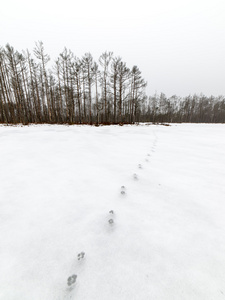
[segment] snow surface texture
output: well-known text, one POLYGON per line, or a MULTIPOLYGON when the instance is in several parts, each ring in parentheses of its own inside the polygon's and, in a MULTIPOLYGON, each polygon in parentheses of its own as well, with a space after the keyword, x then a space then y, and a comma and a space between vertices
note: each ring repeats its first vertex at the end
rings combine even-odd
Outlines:
POLYGON ((67 299, 88 300, 146 300, 151 299, 192 300, 225 299, 225 155, 225 125, 204 125, 183 124, 168 126, 115 126, 101 127, 79 126, 60 126, 0 127, 0 300, 63 300, 67 299), (71 285, 67 286, 67 279, 71 285))

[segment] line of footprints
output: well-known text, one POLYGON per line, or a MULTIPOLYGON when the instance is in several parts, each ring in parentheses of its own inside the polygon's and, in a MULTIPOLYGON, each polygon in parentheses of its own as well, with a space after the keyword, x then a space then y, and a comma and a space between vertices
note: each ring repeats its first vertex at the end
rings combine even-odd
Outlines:
MULTIPOLYGON (((75 285, 77 279, 77 275, 76 274, 72 274, 67 280, 67 285, 70 287, 74 286, 74 283, 75 285)), ((109 213, 111 216, 108 222, 111 227, 114 223, 113 214, 114 216, 114 211, 112 210, 110 210, 109 213)), ((82 252, 78 254, 77 257, 78 260, 83 260, 85 256, 85 252, 82 252)), ((125 186, 121 186, 121 192, 120 190, 121 195, 125 195, 126 193, 126 188, 125 186)), ((157 142, 157 138, 156 138, 151 149, 151 152, 155 152, 156 142, 157 142)), ((136 180, 138 180, 138 176, 135 172, 133 175, 133 179, 136 180)), ((149 157, 152 155, 149 153, 148 152, 147 157, 145 160, 147 162, 149 162, 149 157)), ((138 168, 140 169, 144 169, 143 168, 142 164, 138 164, 138 168)))

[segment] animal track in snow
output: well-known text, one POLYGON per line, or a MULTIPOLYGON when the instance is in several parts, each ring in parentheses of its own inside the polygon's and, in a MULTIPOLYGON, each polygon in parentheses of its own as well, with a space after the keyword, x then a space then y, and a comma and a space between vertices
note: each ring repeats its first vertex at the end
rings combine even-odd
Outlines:
POLYGON ((138 177, 136 173, 134 174, 133 175, 134 180, 138 180, 138 177))
POLYGON ((73 274, 75 275, 70 276, 67 280, 67 285, 70 286, 76 282, 77 276, 78 275, 73 274))
POLYGON ((77 257, 78 257, 78 260, 80 260, 84 258, 85 254, 85 252, 80 252, 82 253, 79 253, 77 257))
POLYGON ((125 193, 125 186, 121 186, 121 194, 124 195, 125 195, 126 191, 125 193))

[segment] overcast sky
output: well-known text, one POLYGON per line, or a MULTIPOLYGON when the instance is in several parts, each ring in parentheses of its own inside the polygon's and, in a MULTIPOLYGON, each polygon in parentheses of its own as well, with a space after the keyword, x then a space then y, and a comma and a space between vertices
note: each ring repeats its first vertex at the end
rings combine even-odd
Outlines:
POLYGON ((225 0, 139 0, 135 1, 121 0, 108 1, 98 0, 74 1, 66 0, 61 1, 43 0, 36 1, 24 0, 8 0, 1 3, 0 16, 0 45, 10 44, 18 50, 26 49, 33 50, 36 41, 42 40, 47 53, 51 56, 53 62, 65 46, 73 51, 75 55, 80 57, 86 52, 91 52, 95 60, 106 50, 114 52, 115 56, 121 56, 130 68, 134 65, 139 66, 143 76, 148 83, 147 92, 150 95, 163 92, 168 96, 174 95, 185 96, 190 94, 225 95, 225 0))

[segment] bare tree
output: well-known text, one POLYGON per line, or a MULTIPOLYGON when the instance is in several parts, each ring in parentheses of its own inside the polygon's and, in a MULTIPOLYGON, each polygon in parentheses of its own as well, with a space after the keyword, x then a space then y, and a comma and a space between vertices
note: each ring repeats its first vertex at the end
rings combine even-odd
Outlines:
MULTIPOLYGON (((47 103, 47 112, 50 123, 52 120, 52 115, 50 102, 49 87, 47 74, 46 70, 46 66, 50 59, 49 55, 47 54, 45 54, 44 49, 43 43, 44 42, 40 41, 38 42, 37 42, 35 47, 34 49, 34 53, 37 59, 40 60, 41 65, 40 68, 40 76, 42 83, 43 88, 44 86, 44 97, 46 97, 47 103)), ((43 100, 45 100, 44 98, 43 100)))
POLYGON ((87 95, 88 93, 89 115, 89 123, 92 124, 92 85, 94 81, 93 64, 93 58, 91 54, 86 52, 82 59, 82 63, 83 69, 84 79, 86 79, 88 92, 87 95))
POLYGON ((108 113, 107 115, 108 107, 108 96, 109 78, 109 67, 113 54, 113 52, 108 52, 106 51, 100 56, 99 61, 100 64, 103 69, 102 75, 101 77, 102 95, 103 100, 104 104, 104 122, 108 122, 108 113))

